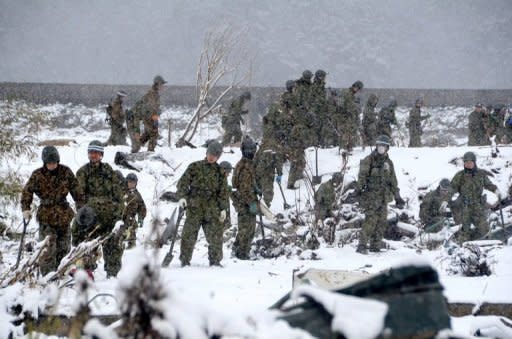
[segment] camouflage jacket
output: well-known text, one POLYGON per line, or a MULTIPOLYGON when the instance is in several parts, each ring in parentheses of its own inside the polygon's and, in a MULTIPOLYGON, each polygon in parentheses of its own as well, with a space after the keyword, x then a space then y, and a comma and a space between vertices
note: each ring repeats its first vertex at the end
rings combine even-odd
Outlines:
POLYGON ((145 203, 137 189, 133 188, 134 189, 128 189, 125 194, 124 199, 126 206, 123 215, 123 220, 132 219, 137 215, 139 216, 139 220, 143 220, 146 216, 147 211, 145 203))
POLYGON ((360 163, 360 167, 358 177, 358 187, 361 193, 361 201, 376 203, 386 203, 390 201, 399 194, 399 189, 393 163, 387 154, 381 155, 375 149, 371 154, 364 158, 360 163))
POLYGON ((473 111, 468 118, 468 132, 469 130, 468 139, 468 146, 486 145, 490 145, 491 143, 489 139, 490 133, 490 121, 486 115, 482 112, 473 111))
POLYGON ((222 210, 227 210, 229 206, 229 192, 226 178, 220 166, 216 163, 211 164, 206 159, 194 162, 189 165, 179 180, 177 186, 177 194, 179 198, 185 198, 187 201, 187 206, 198 208, 208 208, 213 207, 222 210))
POLYGON ((78 170, 76 176, 81 188, 85 194, 86 203, 95 206, 104 205, 102 204, 113 205, 114 209, 118 211, 121 209, 122 205, 123 190, 117 174, 116 173, 109 164, 100 162, 96 167, 89 163, 83 166, 78 170))
POLYGON ((321 122, 327 114, 328 109, 327 104, 327 99, 325 86, 324 82, 314 82, 311 86, 311 108, 321 122))
POLYGON ((315 209, 325 208, 326 209, 331 209, 336 199, 336 194, 334 186, 331 179, 321 184, 318 189, 315 193, 315 209))
POLYGON ((359 106, 356 102, 355 93, 350 89, 352 88, 347 88, 342 91, 341 98, 341 108, 342 114, 354 124, 359 125, 359 120, 360 110, 359 106))
POLYGON ((375 104, 369 101, 367 101, 365 108, 363 112, 362 126, 366 129, 371 128, 376 128, 377 119, 377 115, 375 111, 376 102, 375 104))
POLYGON ((395 114, 395 109, 392 107, 387 106, 380 109, 378 119, 378 124, 379 126, 383 126, 389 128, 391 124, 396 125, 398 124, 395 114))
POLYGON ((239 199, 238 203, 242 203, 244 205, 249 205, 253 202, 257 202, 256 185, 256 181, 254 165, 252 160, 246 158, 242 158, 235 167, 234 172, 232 178, 232 185, 234 190, 235 188, 237 193, 238 194, 234 195, 234 199, 239 199))
POLYGON ((272 147, 270 144, 263 142, 256 153, 253 161, 257 176, 260 177, 267 175, 272 175, 275 173, 280 176, 283 174, 283 166, 285 159, 284 153, 280 152, 280 147, 272 147))
POLYGON ((436 222, 438 217, 442 214, 440 210, 441 205, 443 201, 449 201, 449 196, 445 197, 441 196, 439 186, 438 188, 426 194, 423 199, 420 205, 419 217, 423 224, 429 226, 436 222))
POLYGON ((475 166, 472 170, 464 169, 456 173, 451 182, 451 187, 454 193, 459 193, 465 206, 472 205, 479 205, 483 204, 482 198, 483 190, 484 188, 494 192, 498 187, 492 183, 485 172, 479 169, 475 166))
POLYGON ((295 86, 293 90, 295 104, 297 109, 302 112, 308 112, 311 108, 311 92, 312 86, 311 82, 309 82, 301 78, 301 79, 297 80, 295 86))
POLYGON ((117 97, 112 101, 111 105, 112 107, 111 118, 111 124, 117 126, 121 127, 124 125, 125 117, 126 119, 125 114, 123 110, 122 104, 122 100, 118 97, 117 97))
POLYGON ((409 118, 407 124, 408 127, 411 132, 412 133, 416 133, 421 135, 423 131, 422 130, 421 122, 426 119, 427 119, 431 116, 427 115, 421 115, 421 108, 419 107, 413 107, 410 112, 409 114, 409 118))
POLYGON ((59 164, 54 171, 50 171, 44 166, 34 171, 25 186, 22 193, 21 204, 22 210, 30 210, 33 199, 33 194, 36 194, 40 200, 40 204, 38 208, 37 220, 42 224, 53 225, 64 223, 68 225, 73 216, 73 212, 67 201, 67 195, 70 193, 76 204, 77 209, 83 206, 85 202, 84 194, 74 174, 67 166, 59 164))
POLYGON ((153 122, 152 118, 155 116, 159 116, 161 112, 160 109, 160 96, 159 91, 152 87, 141 99, 142 103, 141 108, 141 116, 142 120, 146 123, 152 124, 153 122))
POLYGON ((246 103, 248 101, 240 97, 231 102, 228 112, 222 116, 222 126, 225 127, 231 125, 235 125, 239 126, 240 123, 245 123, 242 115, 248 114, 248 111, 246 103))

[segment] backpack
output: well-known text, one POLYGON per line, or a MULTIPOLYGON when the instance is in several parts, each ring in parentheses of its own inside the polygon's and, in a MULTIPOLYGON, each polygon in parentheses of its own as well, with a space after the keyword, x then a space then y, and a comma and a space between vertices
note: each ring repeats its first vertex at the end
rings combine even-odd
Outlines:
POLYGON ((507 127, 512 128, 512 115, 508 115, 505 119, 505 127, 507 127))

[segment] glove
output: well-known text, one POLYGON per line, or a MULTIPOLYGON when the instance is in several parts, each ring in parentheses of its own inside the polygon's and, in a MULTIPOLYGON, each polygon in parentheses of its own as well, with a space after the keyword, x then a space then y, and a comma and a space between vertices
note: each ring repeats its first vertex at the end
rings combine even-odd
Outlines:
POLYGON ((249 209, 250 213, 254 215, 257 215, 258 213, 257 203, 256 202, 252 202, 251 204, 250 202, 249 209))
POLYGON ((276 182, 279 184, 281 184, 281 181, 282 177, 283 176, 280 175, 276 176, 276 182))
POLYGON ((447 201, 443 201, 440 206, 439 208, 439 212, 442 213, 446 212, 447 206, 448 208, 448 203, 447 201))
POLYGON ((395 197, 396 206, 400 209, 403 209, 405 205, 405 201, 399 196, 395 197))
POLYGON ((219 221, 223 224, 226 219, 226 210, 222 210, 220 213, 219 217, 219 221))
POLYGON ((187 206, 187 202, 185 198, 181 198, 178 202, 178 205, 183 209, 185 209, 187 206))
POLYGON ((30 210, 26 210, 22 212, 23 216, 23 218, 25 221, 29 221, 31 218, 31 212, 30 210))

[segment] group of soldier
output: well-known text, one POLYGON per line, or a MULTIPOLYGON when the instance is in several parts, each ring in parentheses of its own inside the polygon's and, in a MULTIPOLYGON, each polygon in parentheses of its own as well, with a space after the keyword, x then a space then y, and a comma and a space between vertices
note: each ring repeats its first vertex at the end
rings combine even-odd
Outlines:
POLYGON ((510 112, 506 106, 502 105, 496 105, 496 107, 484 107, 482 103, 477 103, 474 109, 470 114, 468 128, 469 132, 468 137, 468 146, 476 146, 491 145, 493 136, 495 136, 494 142, 506 144, 512 142, 512 121, 510 112))
MULTIPOLYGON (((355 193, 365 214, 357 249, 361 253, 380 250, 384 232, 387 226, 387 206, 394 198, 397 208, 403 208, 405 201, 401 198, 392 160, 387 155, 392 144, 391 125, 397 123, 395 112, 398 103, 393 99, 376 114, 375 110, 379 99, 373 94, 369 95, 361 121, 359 103, 356 94, 363 89, 363 82, 357 81, 339 93, 325 89, 326 72, 319 70, 314 75, 309 71, 304 71, 300 79, 287 81, 285 90, 277 101, 271 105, 262 120, 262 139, 258 146, 250 137, 243 137, 240 125, 248 112, 247 103, 252 97, 248 91, 232 102, 222 121, 225 132, 221 143, 214 140, 208 143, 205 158, 190 164, 177 183, 178 205, 187 212, 181 238, 180 259, 182 267, 190 264, 199 229, 203 229, 208 245, 209 265, 220 266, 223 255, 223 231, 229 226, 230 198, 238 215, 237 233, 233 249, 234 256, 240 259, 249 259, 256 226, 256 216, 261 213, 262 203, 269 207, 273 199, 274 181, 281 186, 284 161, 290 161, 287 189, 296 189, 295 183, 305 175, 305 148, 337 146, 350 152, 355 145, 376 146, 369 155, 361 161, 355 193), (223 151, 223 145, 241 142, 242 159, 235 166, 232 176, 232 185, 227 185, 232 165, 227 162, 217 163, 223 151)), ((107 111, 112 132, 106 143, 92 141, 88 147, 89 162, 78 170, 75 176, 69 168, 61 164, 58 151, 52 146, 45 147, 42 152, 43 166, 33 172, 23 191, 21 202, 24 220, 30 220, 33 193, 41 199, 37 215, 41 239, 50 236, 50 248, 40 260, 43 274, 55 269, 69 250, 71 237, 74 245, 97 237, 111 234, 117 221, 122 219, 124 231, 108 238, 103 248, 106 276, 115 276, 120 268, 125 239, 130 247, 134 245, 136 227, 142 225, 146 212, 144 202, 136 189, 137 177, 132 173, 125 179, 107 163, 102 162, 104 144, 126 144, 126 134, 130 135, 132 152, 138 152, 147 141, 149 151, 153 151, 156 145, 160 112, 160 93, 166 82, 161 76, 156 76, 150 90, 129 110, 123 111, 123 99, 127 93, 119 91, 107 111), (70 227, 74 214, 66 199, 68 192, 73 197, 78 213, 70 227), (140 128, 141 121, 145 127, 142 134, 140 128)), ((480 238, 488 229, 482 197, 483 188, 500 193, 476 164, 475 154, 469 152, 464 155, 464 169, 456 174, 453 180, 443 179, 437 189, 424 197, 419 215, 425 225, 433 229, 445 218, 447 206, 452 208, 462 226, 459 239, 466 240, 480 238), (451 202, 451 196, 456 193, 460 194, 456 202, 451 202)), ((418 99, 411 110, 407 124, 410 131, 410 147, 421 147, 422 121, 430 116, 421 114, 422 99, 418 99)), ((343 173, 335 173, 332 179, 320 186, 315 197, 317 205, 332 207, 336 189, 343 180, 343 173)), ((82 262, 85 269, 94 270, 96 257, 92 255, 82 262)), ((319 218, 331 216, 333 211, 324 208, 319 218)))

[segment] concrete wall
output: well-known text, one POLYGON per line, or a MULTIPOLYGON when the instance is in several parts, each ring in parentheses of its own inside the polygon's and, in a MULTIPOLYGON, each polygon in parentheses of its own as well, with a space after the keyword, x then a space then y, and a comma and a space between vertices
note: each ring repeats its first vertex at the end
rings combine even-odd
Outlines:
MULTIPOLYGON (((21 99, 40 104, 63 103, 83 104, 87 106, 94 106, 108 103, 115 94, 117 90, 122 89, 129 93, 126 102, 129 107, 148 90, 150 86, 130 85, 94 85, 72 84, 22 83, 0 83, 0 100, 15 99, 21 99)), ((410 106, 417 97, 423 97, 426 106, 436 107, 441 106, 472 106, 477 102, 481 102, 485 105, 493 104, 512 104, 512 89, 504 90, 476 90, 464 89, 460 90, 446 89, 381 89, 365 88, 360 95, 363 104, 370 93, 375 93, 380 99, 380 106, 386 104, 392 96, 397 99, 399 106, 410 106)), ((168 86, 161 95, 161 102, 163 106, 195 106, 195 87, 189 86, 168 86)), ((252 94, 251 111, 258 114, 264 113, 270 103, 278 98, 284 88, 270 87, 254 87, 249 89, 252 94)), ((229 101, 245 89, 237 89, 225 100, 229 101)))

